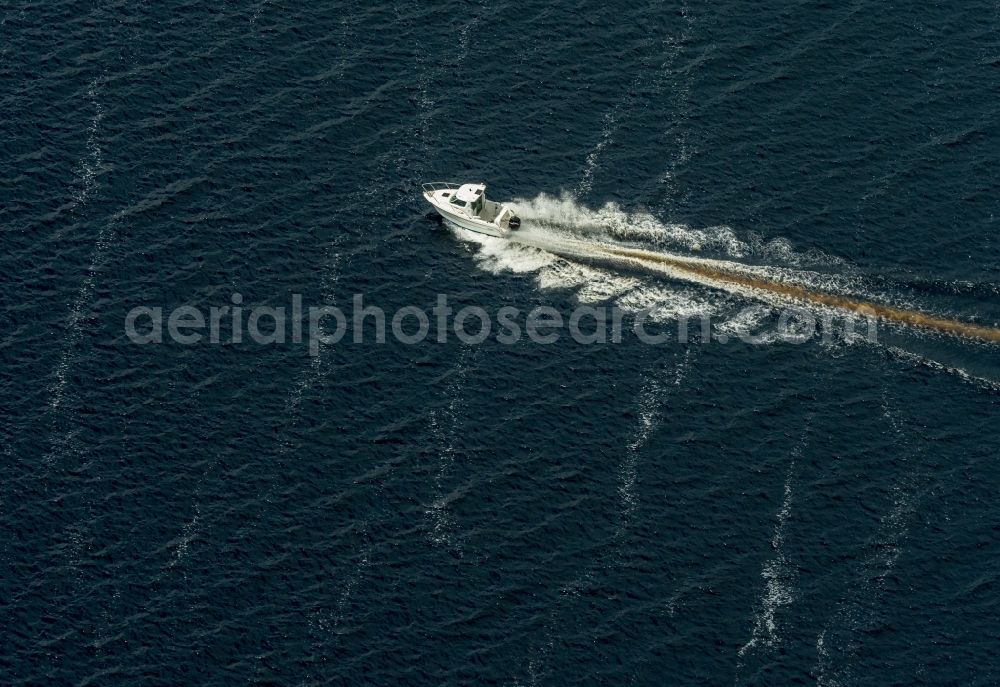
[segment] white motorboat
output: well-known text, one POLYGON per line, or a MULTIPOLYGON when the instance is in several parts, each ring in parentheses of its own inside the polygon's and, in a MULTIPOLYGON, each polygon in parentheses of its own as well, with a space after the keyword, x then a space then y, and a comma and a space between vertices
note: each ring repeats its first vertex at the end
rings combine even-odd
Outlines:
POLYGON ((463 228, 476 232, 496 237, 504 238, 513 230, 519 228, 520 220, 509 206, 485 199, 485 184, 459 184, 448 182, 430 182, 422 184, 423 194, 426 199, 442 217, 463 228))

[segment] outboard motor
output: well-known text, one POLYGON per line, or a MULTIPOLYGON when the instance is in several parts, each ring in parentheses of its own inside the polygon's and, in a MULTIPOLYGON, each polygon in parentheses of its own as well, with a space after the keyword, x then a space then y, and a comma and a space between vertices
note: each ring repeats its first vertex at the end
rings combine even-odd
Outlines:
POLYGON ((510 230, 515 230, 519 228, 521 224, 521 220, 516 216, 511 216, 510 220, 508 225, 510 230))

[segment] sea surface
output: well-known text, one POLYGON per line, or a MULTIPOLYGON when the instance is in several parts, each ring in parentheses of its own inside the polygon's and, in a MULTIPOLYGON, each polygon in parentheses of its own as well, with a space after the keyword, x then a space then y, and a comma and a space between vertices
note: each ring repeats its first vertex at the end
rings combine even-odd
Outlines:
POLYGON ((1000 346, 884 322, 875 341, 839 331, 797 343, 777 337, 782 298, 630 264, 565 257, 544 244, 555 237, 725 262, 820 291, 989 327, 1000 325, 1000 6, 992 2, 595 2, 65 1, 8 1, 0 12, 0 685, 476 685, 638 684, 994 685, 1000 683, 1000 346), (616 307, 625 315, 620 343, 444 341, 376 343, 372 328, 310 352, 307 342, 133 343, 125 333, 132 308, 245 307, 336 306, 349 313, 356 294, 390 314, 408 304, 429 312, 442 293, 456 309, 616 307), (435 180, 487 182, 489 198, 514 203, 532 245, 478 237, 428 218, 419 184, 435 180), (709 316, 727 336, 678 341, 677 318, 709 316), (658 346, 638 340, 629 327, 651 307, 650 329, 674 334, 658 346), (753 344, 732 335, 741 328, 764 334, 753 344))

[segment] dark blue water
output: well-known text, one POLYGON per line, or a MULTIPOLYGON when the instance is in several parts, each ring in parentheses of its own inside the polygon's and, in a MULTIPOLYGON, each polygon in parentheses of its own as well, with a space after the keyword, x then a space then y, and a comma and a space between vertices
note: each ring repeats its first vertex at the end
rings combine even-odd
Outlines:
POLYGON ((340 342, 311 357, 305 344, 132 344, 124 331, 132 307, 224 306, 239 292, 247 305, 349 305, 355 293, 391 312, 404 304, 429 310, 441 293, 456 307, 620 306, 628 324, 641 308, 658 305, 663 328, 685 313, 771 326, 780 301, 640 269, 563 259, 545 250, 474 238, 427 219, 419 183, 438 179, 487 181, 491 198, 515 200, 529 229, 747 264, 821 289, 988 326, 1000 323, 999 17, 995 3, 599 3, 89 2, 58 1, 0 7, 0 325, 0 570, 0 684, 789 684, 996 684, 1000 675, 998 399, 1000 359, 996 345, 886 325, 877 343, 841 336, 799 344, 696 341, 649 346, 626 334, 621 344, 448 343, 340 342))

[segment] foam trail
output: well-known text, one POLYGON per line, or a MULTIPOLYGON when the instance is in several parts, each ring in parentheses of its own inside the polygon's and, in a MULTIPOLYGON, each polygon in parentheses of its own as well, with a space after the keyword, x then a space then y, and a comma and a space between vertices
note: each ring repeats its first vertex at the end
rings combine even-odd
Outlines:
POLYGON ((984 377, 974 375, 962 368, 946 365, 912 352, 893 346, 888 346, 888 352, 901 360, 933 370, 953 374, 965 382, 987 391, 995 392, 1000 391, 1000 383, 984 377))
POLYGON ((626 453, 620 468, 618 492, 621 505, 620 521, 615 536, 616 541, 621 539, 630 525, 638 504, 636 489, 639 477, 638 472, 639 453, 663 422, 664 416, 662 406, 668 402, 671 394, 681 386, 691 364, 691 348, 687 348, 680 361, 675 360, 675 366, 671 378, 663 372, 650 374, 644 381, 638 399, 639 422, 626 446, 626 453))
MULTIPOLYGON (((614 106, 605 114, 602 126, 601 137, 599 141, 587 156, 581 180, 576 191, 577 196, 585 195, 590 192, 593 184, 593 179, 602 151, 613 141, 614 135, 619 127, 619 121, 623 110, 630 105, 630 98, 626 97, 616 102, 614 106)), ((634 79, 628 92, 633 92, 640 86, 641 76, 634 79)))
MULTIPOLYGON (((373 545, 368 540, 361 548, 355 565, 351 572, 340 580, 341 590, 334 607, 330 609, 320 609, 311 614, 309 621, 311 628, 321 635, 324 640, 326 635, 339 633, 345 621, 349 619, 349 606, 363 576, 370 566, 374 553, 373 545)), ((361 538, 365 540, 369 539, 368 522, 363 520, 359 528, 361 538)))
POLYGON ((750 639, 738 651, 736 683, 741 682, 747 656, 765 658, 779 648, 783 642, 782 631, 781 609, 792 604, 796 597, 795 583, 797 578, 796 568, 785 551, 786 534, 794 500, 794 488, 797 462, 808 444, 811 415, 806 420, 802 438, 792 450, 784 482, 782 504, 778 512, 770 544, 773 555, 762 565, 761 574, 765 584, 755 615, 750 639))
POLYGON ((608 247, 604 251, 609 255, 621 257, 634 262, 660 264, 675 270, 682 277, 689 276, 770 293, 797 300, 848 311, 868 317, 876 317, 884 321, 937 331, 942 333, 960 337, 1000 343, 1000 329, 957 320, 948 319, 920 312, 809 289, 803 286, 739 273, 736 265, 726 265, 720 261, 711 261, 667 255, 649 251, 628 248, 608 247))
MULTIPOLYGON (((879 619, 886 583, 901 556, 910 525, 917 512, 921 489, 929 479, 922 469, 915 467, 904 473, 891 489, 892 507, 882 516, 875 536, 865 544, 869 552, 861 564, 856 583, 839 603, 831 622, 819 634, 816 641, 817 662, 813 670, 820 687, 832 687, 857 683, 859 636, 870 633, 879 619)), ((891 406, 884 389, 881 408, 899 450, 901 462, 908 462, 923 455, 925 445, 918 443, 914 446, 912 429, 904 424, 899 412, 891 406)))
MULTIPOLYGON (((103 222, 97 234, 90 256, 90 263, 68 313, 61 353, 48 388, 50 421, 47 450, 42 457, 43 476, 46 480, 60 463, 75 462, 74 469, 80 477, 78 485, 61 499, 58 508, 77 517, 57 533, 52 562, 40 580, 45 586, 58 585, 62 575, 70 576, 71 593, 61 602, 54 595, 51 604, 55 614, 68 617, 77 611, 79 600, 86 596, 84 588, 90 577, 88 562, 94 553, 97 538, 93 533, 95 518, 95 499, 92 484, 95 478, 93 460, 88 461, 88 447, 78 438, 83 429, 68 401, 74 391, 70 383, 74 357, 90 329, 94 315, 90 313, 101 278, 117 238, 117 228, 123 214, 120 210, 103 222)), ((104 117, 104 108, 99 97, 103 84, 103 74, 90 82, 87 92, 87 100, 93 111, 87 127, 86 153, 78 164, 76 183, 80 186, 65 209, 76 215, 83 216, 91 199, 99 190, 99 176, 105 166, 101 144, 101 123, 104 117)), ((90 644, 100 656, 111 624, 106 615, 95 624, 95 640, 90 644)))
POLYGON ((750 651, 759 648, 775 649, 781 641, 777 616, 780 607, 790 605, 794 598, 794 569, 790 564, 783 550, 787 522, 791 513, 795 459, 794 454, 784 484, 784 495, 771 542, 774 557, 762 566, 761 575, 765 582, 765 589, 760 601, 760 608, 754 619, 754 625, 750 640, 739 649, 738 653, 741 658, 750 651))
MULTIPOLYGON (((115 235, 116 215, 99 230, 94 246, 88 271, 79 289, 70 312, 67 327, 67 336, 64 349, 55 370, 54 381, 50 390, 50 409, 57 412, 64 401, 70 369, 72 354, 82 335, 81 327, 86 315, 85 310, 92 299, 96 286, 95 281, 102 267, 115 235)), ((88 87, 87 98, 94 111, 87 129, 87 153, 79 164, 78 175, 79 191, 75 193, 69 207, 71 210, 86 204, 96 192, 98 184, 97 177, 104 164, 100 141, 100 126, 104 116, 104 108, 98 97, 101 84, 100 79, 95 78, 88 87)))
MULTIPOLYGON (((511 236, 509 242, 542 250, 573 260, 588 262, 616 262, 659 272, 675 278, 758 297, 776 296, 780 299, 810 303, 892 323, 934 331, 957 337, 1000 343, 1000 328, 946 318, 823 290, 803 282, 816 281, 816 274, 747 265, 732 261, 694 257, 625 246, 607 241, 579 238, 553 231, 554 225, 547 227, 528 227, 511 236)), ((581 222, 572 221, 570 225, 592 232, 597 230, 599 215, 594 215, 581 222)), ((838 286, 834 278, 828 278, 820 284, 827 288, 838 286)))
POLYGON ((453 468, 457 454, 455 447, 456 436, 460 433, 461 411, 465 381, 470 369, 470 365, 474 365, 475 352, 469 353, 469 349, 464 349, 459 360, 453 369, 453 380, 447 384, 445 391, 448 401, 444 409, 431 409, 429 423, 436 443, 439 447, 437 472, 434 481, 434 497, 424 512, 432 524, 427 536, 433 544, 447 546, 460 555, 462 554, 461 542, 455 531, 457 527, 454 516, 449 509, 450 495, 445 488, 453 468), (473 357, 473 363, 469 362, 469 357, 473 357))
MULTIPOLYGON (((846 262, 816 249, 798 251, 785 239, 766 240, 752 233, 743 238, 727 227, 694 228, 664 223, 645 213, 626 213, 610 202, 598 210, 588 210, 569 195, 558 197, 542 194, 532 199, 516 201, 516 210, 526 223, 508 240, 475 234, 449 224, 456 237, 479 245, 475 258, 482 269, 496 273, 533 274, 540 289, 572 289, 581 303, 604 303, 610 301, 626 312, 646 311, 653 322, 711 317, 721 323, 713 330, 732 339, 759 329, 759 325, 773 314, 773 308, 798 302, 840 311, 852 318, 843 340, 848 343, 875 343, 873 339, 850 335, 859 315, 867 319, 869 332, 878 319, 964 338, 997 343, 997 328, 927 315, 903 300, 900 293, 885 293, 880 287, 854 273, 846 262), (732 295, 731 301, 700 289, 642 279, 636 268, 732 295), (691 256, 687 253, 704 249, 727 257, 720 259, 691 256), (747 297, 761 302, 756 309, 739 302, 747 297), (901 306, 879 305, 879 300, 900 302, 901 306), (741 258, 752 258, 755 264, 742 263, 741 258), (636 243, 657 249, 633 247, 636 243), (614 269, 626 265, 630 270, 614 269)), ((966 382, 993 392, 1000 390, 998 381, 884 344, 880 348, 901 359, 955 375, 966 382)), ((779 332, 764 330, 755 336, 761 344, 778 340, 779 332)))
POLYGON ((667 36, 663 43, 668 49, 666 58, 660 67, 661 73, 671 72, 677 76, 670 85, 669 91, 673 115, 665 118, 669 123, 662 137, 662 146, 673 151, 670 156, 666 169, 660 174, 657 180, 660 187, 659 193, 670 206, 676 207, 677 203, 689 197, 690 191, 685 191, 682 198, 678 196, 679 189, 677 181, 683 169, 697 151, 697 146, 690 140, 691 100, 691 87, 692 77, 690 71, 683 68, 684 61, 691 58, 685 47, 689 42, 695 25, 686 0, 681 3, 680 15, 683 20, 679 36, 667 36))
MULTIPOLYGON (((574 194, 579 197, 590 193, 604 150, 613 144, 622 124, 632 113, 636 107, 645 107, 643 98, 638 93, 645 92, 658 101, 674 71, 671 67, 675 65, 681 53, 681 46, 687 39, 693 24, 684 3, 681 12, 686 26, 679 36, 666 35, 660 42, 657 50, 653 50, 648 58, 641 60, 637 73, 630 86, 605 114, 602 121, 600 138, 586 158, 581 180, 574 194)), ((675 170, 678 163, 683 163, 691 154, 681 133, 680 154, 671 164, 671 169, 675 170)), ((687 83, 678 88, 677 83, 671 83, 669 90, 679 92, 683 102, 686 98, 689 90, 687 83)), ((664 178, 669 181, 673 176, 669 171, 664 178)))

